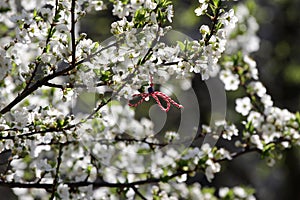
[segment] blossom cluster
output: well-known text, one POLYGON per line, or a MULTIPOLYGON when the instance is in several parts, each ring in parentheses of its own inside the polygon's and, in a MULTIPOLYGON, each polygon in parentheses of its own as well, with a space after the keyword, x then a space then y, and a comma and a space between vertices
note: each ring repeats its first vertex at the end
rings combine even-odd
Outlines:
POLYGON ((236 10, 239 15, 239 19, 246 28, 239 25, 231 32, 232 37, 236 38, 237 43, 229 42, 226 44, 228 45, 226 54, 231 55, 228 57, 224 56, 222 63, 221 71, 219 75, 220 79, 223 81, 225 89, 229 91, 234 91, 240 88, 243 88, 245 96, 237 98, 235 101, 236 106, 235 107, 236 112, 242 115, 244 119, 243 121, 244 129, 242 134, 244 138, 242 142, 239 141, 235 144, 239 147, 249 148, 253 146, 264 155, 267 155, 269 165, 274 165, 276 159, 281 157, 280 149, 285 149, 299 144, 299 114, 292 113, 286 109, 282 109, 275 106, 271 96, 267 93, 267 89, 259 79, 258 74, 257 64, 250 56, 251 52, 258 50, 259 40, 255 33, 258 29, 258 25, 254 18, 250 15, 249 10, 243 5, 239 5, 236 10), (237 52, 235 56, 231 56, 233 52, 237 52))
POLYGON ((259 40, 256 34, 258 26, 247 7, 240 3, 234 8, 227 9, 226 2, 219 0, 199 0, 199 6, 194 10, 197 17, 209 17, 211 24, 203 25, 199 28, 199 39, 189 39, 171 44, 164 41, 172 31, 171 23, 174 14, 172 2, 167 0, 114 0, 110 2, 95 0, 55 0, 47 1, 29 0, 20 2, 21 12, 14 1, 5 1, 0 3, 0 27, 7 31, 0 40, 0 160, 8 166, 4 171, 0 170, 0 185, 12 187, 15 194, 30 199, 134 199, 138 197, 145 199, 255 199, 254 192, 251 188, 236 186, 232 188, 222 187, 217 189, 203 187, 199 183, 187 184, 196 174, 203 173, 208 181, 213 181, 217 173, 221 171, 221 161, 229 161, 249 150, 255 150, 267 158, 270 164, 274 164, 275 159, 280 157, 280 150, 299 144, 300 115, 276 107, 266 89, 259 80, 257 65, 250 54, 259 48, 259 40), (214 146, 210 144, 184 146, 186 138, 176 131, 167 131, 162 134, 155 135, 155 125, 148 117, 136 115, 136 110, 127 105, 133 94, 140 92, 148 85, 151 77, 156 85, 169 84, 170 79, 179 79, 189 87, 194 73, 200 73, 203 81, 216 76, 222 80, 225 90, 232 91, 243 89, 245 96, 236 99, 236 111, 241 114, 243 130, 238 130, 238 124, 223 120, 216 121, 209 126, 203 124, 196 137, 212 136, 216 140, 220 139, 230 141, 235 137, 240 136, 235 144, 242 152, 231 152, 224 147, 214 146), (102 42, 93 41, 86 33, 79 33, 80 20, 90 12, 99 12, 112 7, 111 13, 118 19, 111 24, 112 37, 102 42), (252 45, 248 45, 250 39, 252 45))

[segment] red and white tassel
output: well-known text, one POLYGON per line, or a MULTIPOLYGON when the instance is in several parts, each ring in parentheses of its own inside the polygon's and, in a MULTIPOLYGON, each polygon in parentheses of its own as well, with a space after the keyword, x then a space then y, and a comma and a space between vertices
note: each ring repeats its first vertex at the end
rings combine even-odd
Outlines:
POLYGON ((153 79, 151 75, 150 77, 150 86, 148 89, 148 93, 146 93, 134 94, 133 97, 141 97, 141 98, 137 103, 131 104, 129 101, 128 105, 132 107, 136 107, 138 106, 145 101, 145 99, 151 96, 157 103, 159 107, 160 107, 162 111, 168 112, 172 104, 176 107, 180 109, 180 108, 184 108, 184 107, 176 102, 167 95, 161 92, 153 90, 153 79), (162 106, 160 99, 159 101, 159 97, 163 99, 166 103, 167 104, 166 108, 162 106))

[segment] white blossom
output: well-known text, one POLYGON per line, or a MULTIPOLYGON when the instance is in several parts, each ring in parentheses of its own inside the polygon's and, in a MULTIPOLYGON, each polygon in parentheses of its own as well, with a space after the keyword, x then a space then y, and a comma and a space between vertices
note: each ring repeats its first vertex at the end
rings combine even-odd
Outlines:
POLYGON ((248 122, 252 121, 251 122, 251 123, 255 128, 260 129, 262 122, 263 124, 264 118, 260 113, 255 111, 251 111, 248 116, 247 119, 248 122))
POLYGON ((255 92, 259 97, 263 97, 266 93, 266 89, 261 82, 257 81, 253 82, 252 81, 249 85, 250 88, 254 90, 254 94, 255 92))
POLYGON ((106 7, 103 2, 104 1, 97 0, 95 0, 91 2, 97 12, 98 11, 105 9, 106 7))
POLYGON ((174 5, 169 5, 167 8, 166 13, 167 11, 167 18, 169 22, 172 22, 172 19, 174 15, 173 6, 174 5))
POLYGON ((220 73, 220 78, 225 85, 225 90, 237 90, 239 86, 240 82, 239 77, 237 74, 233 74, 230 70, 222 70, 220 73))
POLYGON ((199 0, 200 5, 198 5, 200 6, 196 8, 195 11, 196 16, 200 16, 204 14, 208 7, 208 4, 206 0, 199 0))
POLYGON ((113 11, 112 9, 113 14, 119 16, 117 17, 122 18, 129 15, 129 7, 128 7, 125 5, 123 5, 122 1, 120 1, 118 0, 116 4, 113 5, 113 11))
POLYGON ((263 149, 263 145, 261 140, 259 136, 260 135, 252 135, 250 138, 251 142, 256 145, 258 149, 262 150, 263 149))
POLYGON ((248 97, 243 97, 245 98, 240 98, 236 99, 236 108, 235 106, 236 111, 244 116, 248 115, 250 110, 251 110, 252 107, 250 98, 248 97))
POLYGON ((62 199, 66 199, 66 200, 70 199, 69 189, 67 185, 65 184, 59 184, 57 189, 59 197, 62 199))
POLYGON ((144 4, 145 8, 150 8, 148 9, 154 10, 157 6, 157 4, 151 0, 145 0, 144 4))
POLYGON ((233 190, 234 193, 237 197, 242 198, 246 198, 247 196, 247 194, 243 188, 239 187, 234 187, 233 190))
POLYGON ((221 167, 219 163, 215 163, 211 160, 210 159, 206 161, 206 164, 207 166, 205 170, 205 174, 208 181, 211 182, 214 177, 214 174, 218 172, 220 172, 221 167))
POLYGON ((270 95, 266 94, 261 97, 261 102, 264 104, 265 108, 270 107, 274 106, 273 105, 273 102, 270 95))
MULTIPOLYGON (((238 4, 236 9, 236 13, 235 16, 237 17, 238 21, 238 26, 237 26, 229 32, 233 34, 235 38, 235 39, 228 41, 227 44, 226 52, 230 52, 228 53, 239 51, 237 50, 242 50, 242 51, 247 57, 249 53, 256 52, 259 48, 259 44, 260 40, 256 34, 256 33, 258 29, 258 24, 253 16, 251 16, 249 11, 247 7, 243 4, 238 4)), ((251 68, 251 72, 255 80, 256 78, 257 80, 257 74, 258 76, 257 69, 255 68, 251 68)))
POLYGON ((222 187, 224 188, 220 188, 219 191, 219 196, 222 198, 226 197, 227 193, 228 195, 229 189, 228 187, 222 187))

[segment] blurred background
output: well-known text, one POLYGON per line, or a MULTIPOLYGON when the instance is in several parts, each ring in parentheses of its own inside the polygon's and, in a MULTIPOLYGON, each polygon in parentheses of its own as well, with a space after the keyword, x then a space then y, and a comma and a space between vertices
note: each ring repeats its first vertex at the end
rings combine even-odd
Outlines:
MULTIPOLYGON (((257 63, 261 81, 266 86, 268 93, 272 96, 275 106, 282 108, 286 108, 293 112, 300 111, 300 5, 300 0, 250 0, 244 1, 240 0, 239 2, 245 2, 252 5, 252 11, 260 27, 258 33, 260 40, 260 49, 251 55, 257 63)), ((268 167, 265 160, 262 160, 258 154, 252 153, 242 156, 229 163, 222 163, 223 168, 221 173, 217 174, 216 178, 212 183, 208 183, 203 175, 199 175, 190 182, 198 181, 204 186, 213 186, 217 187, 224 186, 232 187, 238 185, 250 186, 255 188, 257 199, 277 200, 286 199, 300 199, 300 148, 293 148, 284 152, 282 160, 277 163, 274 167, 268 167)), ((197 0, 173 0, 174 8, 175 12, 172 25, 175 30, 183 33, 195 39, 200 37, 198 30, 201 25, 204 21, 200 18, 195 16, 194 11, 198 4, 197 0)), ((94 13, 86 17, 81 25, 81 31, 86 33, 93 39, 97 41, 102 41, 110 36, 110 24, 114 19, 109 12, 104 12, 94 13)), ((209 100, 207 89, 199 76, 195 76, 193 84, 201 105, 201 118, 204 123, 209 116, 206 111, 209 100)), ((234 98, 243 94, 240 91, 227 93, 228 107, 227 118, 235 122, 241 121, 240 116, 234 113, 234 98)))

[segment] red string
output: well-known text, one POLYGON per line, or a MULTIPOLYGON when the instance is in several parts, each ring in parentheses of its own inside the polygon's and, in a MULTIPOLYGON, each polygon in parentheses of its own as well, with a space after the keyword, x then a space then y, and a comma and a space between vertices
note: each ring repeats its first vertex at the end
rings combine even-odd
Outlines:
POLYGON ((159 107, 160 107, 162 111, 168 112, 170 108, 171 104, 172 104, 178 108, 183 108, 183 106, 177 103, 167 95, 163 93, 158 91, 154 91, 153 86, 153 79, 151 75, 150 77, 150 86, 148 89, 148 93, 146 93, 134 94, 133 97, 141 97, 141 98, 137 103, 133 104, 132 105, 129 101, 128 105, 132 107, 136 107, 145 101, 146 98, 151 96, 157 103, 159 107), (161 102, 158 97, 162 98, 166 103, 166 108, 162 106, 161 102))

